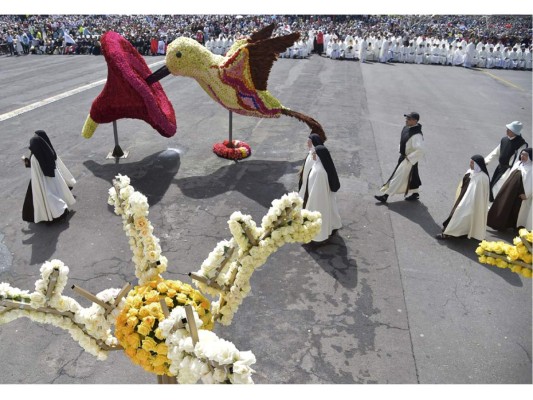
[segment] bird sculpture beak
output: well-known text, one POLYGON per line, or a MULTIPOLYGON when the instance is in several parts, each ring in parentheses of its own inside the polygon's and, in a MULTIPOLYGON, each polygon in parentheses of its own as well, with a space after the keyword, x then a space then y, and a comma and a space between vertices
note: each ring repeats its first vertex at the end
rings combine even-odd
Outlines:
POLYGON ((170 74, 170 72, 166 65, 163 65, 163 66, 154 72, 146 78, 145 79, 145 80, 148 84, 152 84, 159 81, 160 80, 166 76, 170 74))

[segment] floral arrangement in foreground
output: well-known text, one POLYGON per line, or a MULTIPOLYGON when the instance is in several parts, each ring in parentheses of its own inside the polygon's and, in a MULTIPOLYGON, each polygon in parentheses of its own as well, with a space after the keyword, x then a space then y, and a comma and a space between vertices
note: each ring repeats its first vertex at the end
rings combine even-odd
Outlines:
POLYGON ((166 280, 160 275, 167 270, 168 260, 162 255, 159 240, 153 233, 154 228, 148 219, 149 207, 146 197, 133 189, 127 176, 117 175, 109 192, 108 204, 113 205, 116 214, 122 216, 124 230, 129 239, 138 285, 133 288, 128 283, 121 289, 107 289, 95 295, 74 285, 72 289, 93 302, 92 307, 84 308, 75 300, 62 294, 67 284, 69 269, 59 260, 46 261, 41 268, 41 279, 36 281, 34 293, 16 288, 4 282, 0 283, 0 325, 25 316, 36 322, 51 324, 68 331, 84 350, 104 361, 111 350, 123 350, 132 361, 148 372, 157 374, 159 383, 195 383, 200 380, 205 383, 253 383, 251 365, 255 363, 255 356, 249 351, 239 351, 233 343, 220 338, 212 331, 215 321, 228 325, 231 321, 234 313, 250 289, 249 279, 253 271, 265 262, 268 256, 285 243, 300 241, 309 242, 320 229, 320 214, 301 209, 302 200, 294 192, 272 202, 272 207, 263 219, 261 228, 257 228, 251 217, 237 212, 232 214, 229 223, 233 238, 229 241, 220 241, 204 262, 199 272, 189 274, 195 279, 198 287, 207 293, 220 295, 219 301, 211 305, 202 293, 188 284, 175 280, 166 280))
POLYGON ((15 288, 4 282, 0 283, 0 307, 5 307, 0 312, 0 325, 22 317, 26 317, 36 322, 49 324, 59 327, 68 331, 73 339, 86 351, 102 360, 107 359, 107 351, 117 346, 118 342, 111 332, 111 327, 121 307, 124 303, 120 289, 107 289, 97 294, 94 299, 96 301, 90 308, 84 308, 75 300, 62 294, 67 282, 69 269, 59 260, 53 260, 44 263, 40 269, 41 279, 35 282, 35 291, 31 293, 15 288))
POLYGON ((228 141, 227 139, 222 142, 216 143, 213 146, 213 151, 217 156, 228 159, 233 160, 238 160, 248 158, 251 154, 251 148, 246 142, 237 140, 228 141))
POLYGON ((527 278, 532 278, 532 260, 531 245, 533 237, 532 232, 525 229, 520 229, 519 235, 513 239, 513 245, 500 241, 491 242, 483 240, 475 251, 479 258, 479 262, 490 265, 496 266, 500 268, 509 268, 510 270, 527 278))
POLYGON ((302 242, 307 243, 311 241, 321 229, 321 213, 302 209, 303 201, 295 191, 271 202, 272 206, 262 220, 261 227, 257 227, 251 216, 236 212, 232 214, 228 223, 233 239, 219 242, 203 263, 200 270, 190 274, 199 290, 214 296, 219 296, 218 301, 212 303, 212 312, 215 319, 220 321, 224 325, 230 325, 234 314, 243 300, 250 291, 250 279, 253 272, 265 263, 268 257, 286 243, 302 242))

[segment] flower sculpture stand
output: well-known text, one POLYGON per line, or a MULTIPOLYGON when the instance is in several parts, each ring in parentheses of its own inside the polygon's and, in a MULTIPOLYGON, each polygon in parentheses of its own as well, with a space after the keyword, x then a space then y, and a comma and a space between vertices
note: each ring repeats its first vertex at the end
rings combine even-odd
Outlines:
POLYGON ((120 146, 119 144, 118 133, 117 122, 116 120, 112 122, 113 124, 113 129, 114 139, 115 145, 113 151, 108 154, 106 158, 108 159, 113 158, 117 159, 122 158, 127 158, 129 153, 129 151, 124 152, 120 146))
POLYGON ((251 351, 239 351, 232 342, 221 339, 211 331, 216 320, 229 326, 235 312, 250 289, 250 278, 254 270, 265 262, 269 255, 288 242, 310 242, 320 229, 321 221, 320 213, 301 209, 302 199, 294 192, 272 202, 272 206, 263 219, 261 228, 257 228, 251 217, 234 211, 229 222, 233 238, 229 241, 220 241, 202 265, 200 271, 191 274, 199 288, 207 293, 220 295, 219 301, 212 304, 199 291, 180 281, 165 280, 161 275, 166 270, 168 261, 161 253, 158 238, 153 235, 153 228, 147 217, 149 207, 146 197, 133 189, 127 176, 117 175, 109 192, 108 203, 114 206, 115 213, 122 216, 124 230, 129 238, 138 283, 133 289, 129 283, 120 289, 107 289, 95 295, 75 285, 70 288, 93 303, 90 307, 84 308, 75 300, 62 294, 67 283, 69 268, 59 260, 46 261, 41 268, 41 279, 36 281, 34 293, 15 288, 4 282, 0 283, 0 325, 24 316, 36 322, 51 324, 67 330, 83 349, 104 361, 109 351, 122 349, 132 362, 142 367, 145 371, 156 374, 158 383, 195 383, 200 380, 204 383, 253 383, 251 365, 255 363, 255 357, 251 351))
POLYGON ((236 162, 239 160, 249 157, 251 154, 251 148, 246 142, 237 140, 233 140, 232 135, 232 112, 230 109, 229 114, 229 139, 222 142, 216 143, 213 146, 213 151, 217 156, 235 161, 236 162))
POLYGON ((533 236, 532 232, 525 229, 521 229, 518 236, 514 238, 513 245, 500 241, 494 242, 482 241, 476 251, 476 253, 479 257, 479 262, 490 265, 496 266, 500 268, 509 268, 513 272, 528 278, 532 278, 532 240, 533 236))

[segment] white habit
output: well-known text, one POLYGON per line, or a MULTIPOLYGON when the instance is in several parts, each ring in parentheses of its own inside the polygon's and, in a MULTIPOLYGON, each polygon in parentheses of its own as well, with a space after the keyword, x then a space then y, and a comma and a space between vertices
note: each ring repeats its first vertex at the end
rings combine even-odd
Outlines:
POLYGON ((304 166, 302 177, 302 185, 299 192, 300 197, 304 200, 307 189, 307 201, 304 208, 310 211, 319 211, 322 216, 322 223, 320 232, 312 240, 318 242, 326 240, 331 234, 333 230, 341 229, 342 225, 341 220, 336 200, 336 193, 330 190, 327 172, 324 168, 318 155, 314 161, 312 155, 308 153, 304 166))
POLYGON ((68 187, 63 177, 57 168, 54 171, 55 176, 51 177, 45 176, 36 157, 33 154, 30 159, 31 163, 31 179, 32 195, 34 211, 34 222, 37 223, 43 221, 50 221, 61 216, 67 208, 69 210, 76 201, 68 187))
POLYGON ((469 238, 474 238, 478 240, 484 240, 486 233, 486 228, 489 200, 489 177, 483 172, 474 172, 474 170, 469 170, 470 178, 469 184, 463 197, 457 206, 448 224, 443 232, 446 235, 458 237, 465 235, 469 238))

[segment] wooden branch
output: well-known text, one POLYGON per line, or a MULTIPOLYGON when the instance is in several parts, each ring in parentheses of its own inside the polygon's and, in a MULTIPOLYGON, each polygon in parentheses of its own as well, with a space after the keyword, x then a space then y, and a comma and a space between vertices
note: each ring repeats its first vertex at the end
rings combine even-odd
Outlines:
POLYGON ((194 315, 192 305, 188 304, 184 306, 185 308, 186 313, 187 317, 187 322, 189 326, 189 329, 190 333, 193 343, 194 347, 199 341, 199 339, 198 332, 194 315))
POLYGON ((271 236, 272 232, 284 223, 288 221, 286 217, 290 211, 291 211, 295 208, 295 204, 290 206, 285 208, 280 216, 276 221, 274 225, 271 229, 265 231, 260 237, 260 241, 271 236))
POLYGON ((501 259, 505 261, 510 264, 521 266, 527 268, 532 269, 532 265, 524 262, 520 260, 516 260, 512 261, 507 258, 507 256, 487 251, 484 251, 484 255, 489 256, 495 258, 501 259))
POLYGON ((528 249, 529 253, 532 253, 532 246, 530 242, 526 239, 524 237, 520 236, 520 238, 525 247, 528 249))
POLYGON ((3 311, 10 311, 16 309, 22 309, 31 311, 57 315, 63 317, 70 319, 74 325, 75 325, 86 335, 95 340, 99 347, 106 351, 115 350, 120 350, 124 349, 119 345, 115 346, 108 346, 104 341, 95 338, 86 331, 84 326, 74 321, 74 314, 68 311, 64 312, 60 312, 59 310, 49 307, 43 307, 35 309, 28 304, 12 300, 0 300, 0 306, 4 306, 9 309, 3 311))
POLYGON ((126 283, 117 296, 114 303, 113 308, 115 308, 119 306, 121 300, 131 288, 131 284, 130 283, 126 283))
POLYGON ((241 222, 241 227, 243 230, 248 239, 252 245, 253 246, 257 246, 258 243, 248 228, 245 224, 241 222))
POLYGON ((55 288, 57 281, 58 276, 59 274, 59 270, 55 269, 54 269, 51 274, 49 278, 49 282, 47 290, 45 296, 47 300, 49 300, 55 288))
POLYGON ((231 247, 230 247, 222 263, 215 269, 217 278, 218 276, 223 269, 227 263, 231 258, 235 250, 235 247, 233 246, 231 247))
POLYGON ((189 275, 192 279, 199 281, 217 290, 223 290, 224 288, 212 280, 204 277, 193 272, 190 272, 189 275))
POLYGON ((81 295, 85 297, 91 301, 103 307, 107 312, 111 312, 114 308, 112 306, 104 302, 91 293, 75 285, 74 284, 71 288, 76 292, 81 295))
POLYGON ((165 318, 168 318, 170 314, 168 307, 166 303, 165 298, 164 296, 160 296, 159 299, 160 304, 165 318))
POLYGON ((234 282, 239 271, 239 268, 242 266, 238 261, 237 264, 236 268, 234 268, 228 280, 228 283, 224 286, 224 290, 226 293, 229 292, 234 283, 234 282))
POLYGON ((219 305, 219 312, 215 315, 213 317, 214 321, 221 319, 221 315, 220 311, 222 308, 226 303, 226 301, 223 295, 220 296, 219 305))
POLYGON ((177 377, 173 376, 163 375, 157 375, 157 383, 160 384, 177 384, 177 377))

